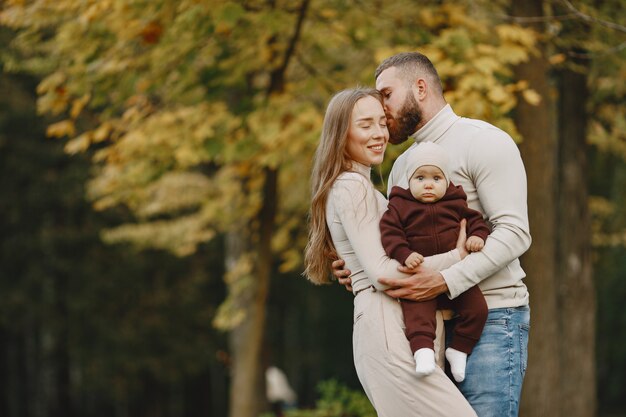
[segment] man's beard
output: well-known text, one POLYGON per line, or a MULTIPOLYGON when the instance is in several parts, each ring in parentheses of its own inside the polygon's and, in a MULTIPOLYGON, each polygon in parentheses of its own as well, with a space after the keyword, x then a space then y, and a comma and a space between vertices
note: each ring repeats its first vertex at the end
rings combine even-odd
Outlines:
POLYGON ((423 119, 421 110, 412 93, 409 91, 402 107, 394 121, 393 126, 389 126, 389 131, 390 137, 389 142, 393 144, 400 144, 407 140, 416 130, 417 126, 421 123, 423 119))

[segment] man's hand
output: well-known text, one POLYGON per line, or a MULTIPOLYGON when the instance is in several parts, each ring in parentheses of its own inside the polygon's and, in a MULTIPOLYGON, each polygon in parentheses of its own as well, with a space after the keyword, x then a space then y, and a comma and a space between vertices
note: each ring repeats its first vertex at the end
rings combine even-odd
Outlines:
POLYGON ((416 252, 412 252, 406 259, 404 263, 407 268, 409 268, 413 269, 418 267, 424 260, 423 256, 416 252))
POLYGON ((339 284, 344 285, 347 291, 352 292, 351 280, 350 276, 352 271, 343 268, 346 263, 341 259, 339 259, 332 262, 332 272, 335 277, 338 280, 339 284))
POLYGON ((417 273, 408 278, 400 279, 379 278, 379 282, 390 287, 385 291, 390 297, 397 298, 401 298, 414 301, 424 301, 434 299, 439 295, 448 291, 447 285, 440 272, 423 267, 419 267, 417 273))

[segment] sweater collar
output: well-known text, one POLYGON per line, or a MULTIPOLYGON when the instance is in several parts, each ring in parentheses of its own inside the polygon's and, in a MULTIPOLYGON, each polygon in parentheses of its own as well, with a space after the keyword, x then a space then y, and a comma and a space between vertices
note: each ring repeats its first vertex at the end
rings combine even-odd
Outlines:
POLYGON ((438 140, 460 117, 456 115, 449 104, 446 104, 436 115, 421 128, 411 136, 417 144, 423 141, 428 141, 437 142, 438 140))
POLYGON ((367 166, 358 162, 353 160, 352 162, 351 169, 354 172, 356 172, 364 176, 369 179, 371 174, 371 166, 367 166))

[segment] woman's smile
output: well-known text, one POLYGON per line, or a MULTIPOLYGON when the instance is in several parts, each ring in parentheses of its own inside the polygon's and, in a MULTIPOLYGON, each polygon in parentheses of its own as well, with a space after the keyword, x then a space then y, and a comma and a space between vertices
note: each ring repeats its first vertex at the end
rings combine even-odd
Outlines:
POLYGON ((382 105, 376 98, 369 96, 358 100, 354 107, 348 132, 347 151, 351 159, 362 164, 368 166, 381 164, 389 137, 389 133, 387 127, 387 120, 382 105))

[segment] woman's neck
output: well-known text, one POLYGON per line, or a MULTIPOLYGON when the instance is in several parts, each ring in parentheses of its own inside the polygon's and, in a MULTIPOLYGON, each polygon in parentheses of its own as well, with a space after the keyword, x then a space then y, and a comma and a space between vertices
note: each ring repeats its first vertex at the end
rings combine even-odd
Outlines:
POLYGON ((355 172, 359 173, 363 175, 367 178, 369 179, 370 178, 371 170, 371 166, 368 166, 353 160, 352 161, 351 170, 355 172))

